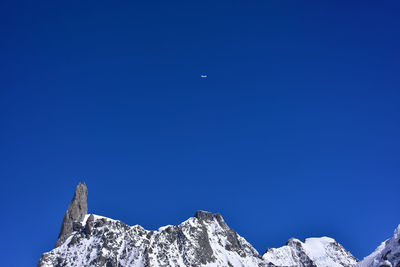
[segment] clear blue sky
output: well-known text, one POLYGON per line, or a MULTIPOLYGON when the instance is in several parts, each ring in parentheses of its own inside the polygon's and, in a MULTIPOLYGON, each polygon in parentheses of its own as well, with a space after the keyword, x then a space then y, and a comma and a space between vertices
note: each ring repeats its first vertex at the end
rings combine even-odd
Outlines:
POLYGON ((400 170, 400 3, 396 1, 151 1, 19 1, 3 0, 0 4, 0 105, 1 249, 3 266, 34 266, 43 252, 50 250, 55 243, 63 215, 79 180, 89 184, 89 211, 155 230, 165 224, 177 224, 191 216, 198 209, 221 213, 229 225, 263 253, 266 248, 281 246, 292 236, 299 238, 327 235, 336 239, 359 258, 366 256, 385 239, 391 236, 400 219, 399 206, 400 170), (201 79, 200 74, 208 74, 208 79, 201 79))

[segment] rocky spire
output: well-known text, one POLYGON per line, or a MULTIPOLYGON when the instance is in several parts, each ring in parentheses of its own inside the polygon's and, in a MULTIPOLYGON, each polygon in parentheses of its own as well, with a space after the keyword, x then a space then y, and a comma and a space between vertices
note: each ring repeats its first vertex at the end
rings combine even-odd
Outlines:
POLYGON ((80 183, 76 188, 74 195, 64 216, 61 228, 55 248, 56 247, 60 246, 68 237, 74 230, 74 224, 82 222, 88 210, 87 207, 87 188, 85 183, 80 183))

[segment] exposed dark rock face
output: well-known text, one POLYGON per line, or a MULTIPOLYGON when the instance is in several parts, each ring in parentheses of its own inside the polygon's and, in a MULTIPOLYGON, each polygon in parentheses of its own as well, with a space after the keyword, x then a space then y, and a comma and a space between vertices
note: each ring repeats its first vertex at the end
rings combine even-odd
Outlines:
POLYGON ((60 246, 70 235, 74 231, 78 230, 80 227, 80 222, 82 222, 88 210, 87 205, 87 187, 85 183, 80 183, 76 188, 74 195, 72 199, 64 216, 61 228, 56 245, 54 246, 56 247, 60 246))

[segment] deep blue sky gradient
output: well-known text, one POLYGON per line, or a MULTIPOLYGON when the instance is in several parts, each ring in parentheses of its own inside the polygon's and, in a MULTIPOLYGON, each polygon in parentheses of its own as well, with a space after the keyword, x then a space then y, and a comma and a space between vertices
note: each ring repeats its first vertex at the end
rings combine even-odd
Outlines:
POLYGON ((391 236, 400 219, 399 207, 400 169, 400 3, 396 1, 155 1, 19 1, 3 0, 0 4, 0 120, 1 236, 2 266, 34 266, 42 253, 51 249, 55 243, 63 215, 79 180, 88 183, 90 212, 155 229, 166 224, 177 224, 191 216, 198 209, 221 213, 229 225, 262 252, 269 247, 281 246, 291 237, 332 236, 360 259, 370 253, 385 239, 391 236), (201 79, 200 74, 208 74, 208 79, 201 79))

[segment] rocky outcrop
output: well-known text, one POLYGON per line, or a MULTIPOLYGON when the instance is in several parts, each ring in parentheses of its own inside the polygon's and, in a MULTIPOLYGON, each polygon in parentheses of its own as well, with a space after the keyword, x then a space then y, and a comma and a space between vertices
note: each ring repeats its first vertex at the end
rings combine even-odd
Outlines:
POLYGON ((63 218, 61 229, 58 238, 57 242, 55 246, 56 247, 60 246, 70 235, 73 232, 79 229, 80 225, 88 211, 87 204, 87 187, 85 183, 80 183, 76 188, 74 195, 63 218))

